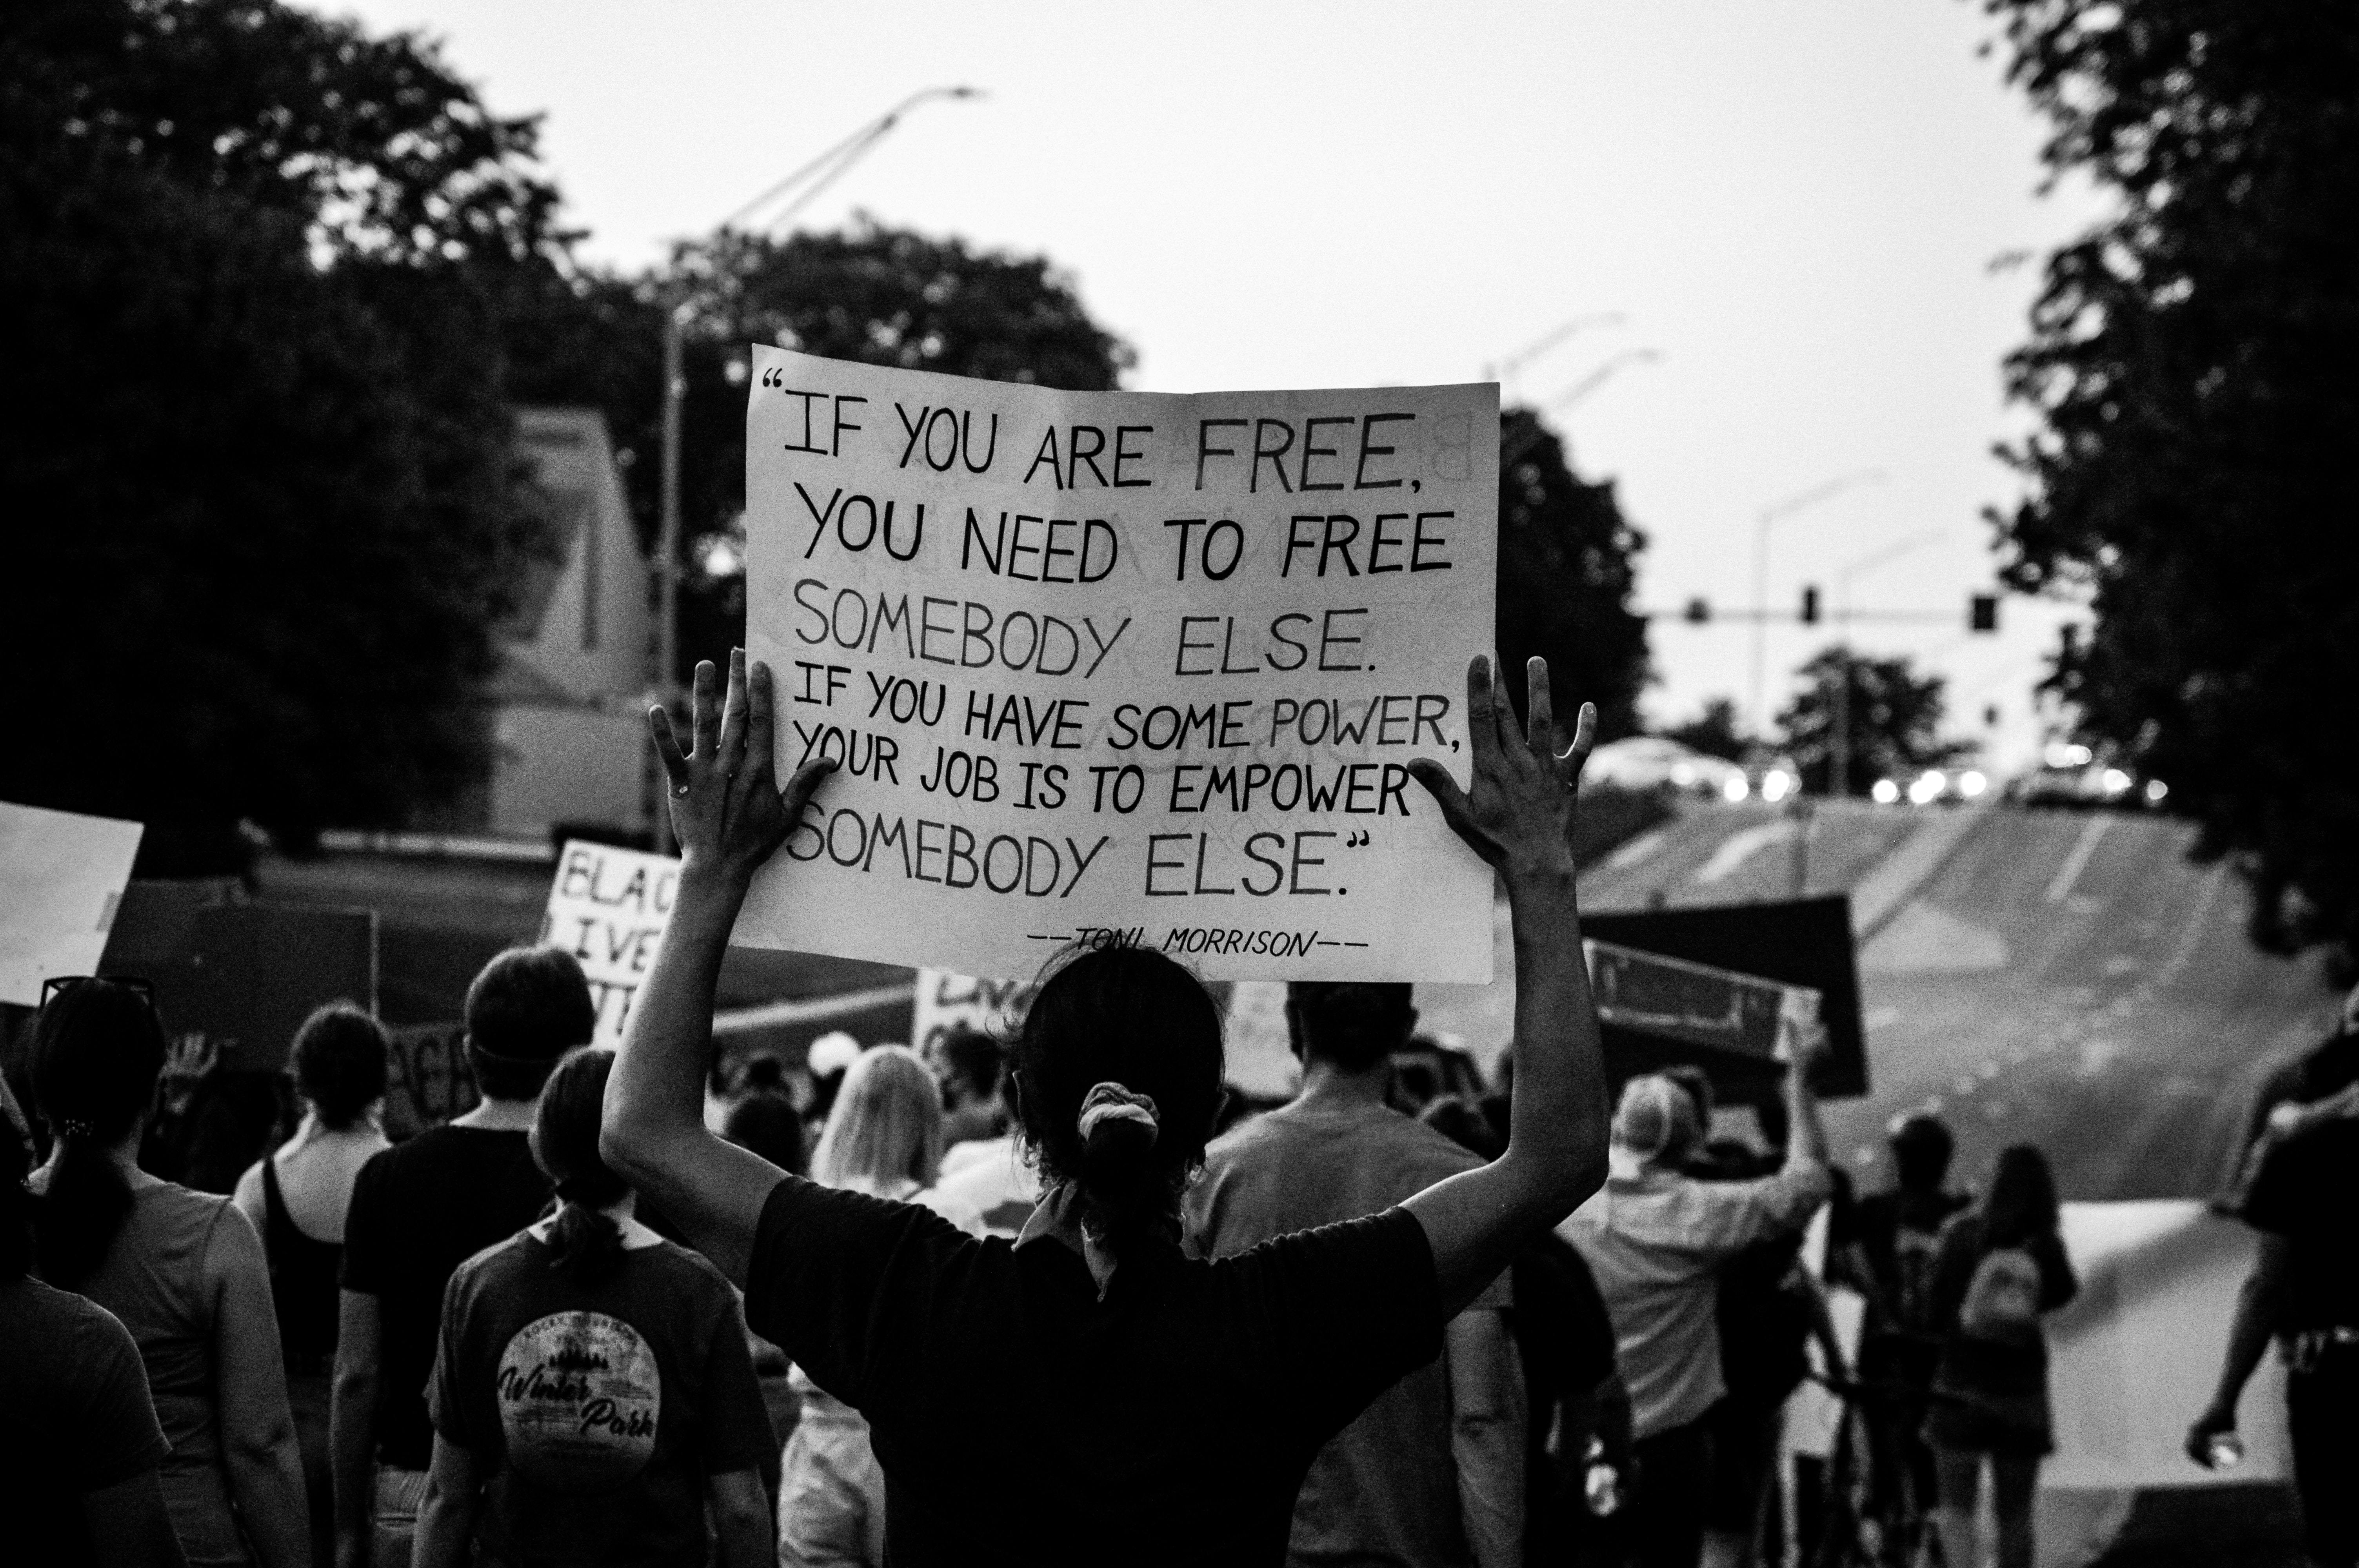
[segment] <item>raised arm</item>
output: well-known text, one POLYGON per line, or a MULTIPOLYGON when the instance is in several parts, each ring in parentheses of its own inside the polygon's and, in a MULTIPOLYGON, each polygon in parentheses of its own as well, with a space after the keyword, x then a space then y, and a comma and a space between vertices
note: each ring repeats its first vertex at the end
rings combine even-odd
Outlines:
POLYGON ((1477 656, 1469 666, 1467 702, 1473 771, 1470 789, 1461 790, 1440 762, 1421 758, 1409 765, 1452 827, 1506 881, 1512 924, 1516 988, 1512 1117, 1508 1148, 1497 1160, 1426 1188, 1405 1206, 1421 1221, 1436 1260, 1445 1316, 1459 1313, 1534 1234, 1555 1224, 1603 1184, 1608 1126, 1601 1040, 1581 944, 1570 838, 1580 772, 1593 741, 1594 708, 1583 704, 1571 749, 1558 755, 1546 661, 1534 657, 1527 665, 1527 725, 1521 735, 1487 658, 1477 656))
POLYGON ((725 702, 719 701, 717 672, 709 661, 697 665, 692 687, 692 750, 683 755, 668 713, 658 705, 648 713, 653 740, 667 773, 669 806, 683 860, 676 906, 648 977, 637 993, 606 1094, 601 1133, 601 1153, 712 1261, 742 1286, 763 1205, 783 1172, 707 1131, 702 1119, 702 1089, 711 1046, 711 1025, 720 967, 754 872, 787 838, 831 762, 808 762, 780 791, 773 774, 774 705, 770 673, 732 654, 725 702))

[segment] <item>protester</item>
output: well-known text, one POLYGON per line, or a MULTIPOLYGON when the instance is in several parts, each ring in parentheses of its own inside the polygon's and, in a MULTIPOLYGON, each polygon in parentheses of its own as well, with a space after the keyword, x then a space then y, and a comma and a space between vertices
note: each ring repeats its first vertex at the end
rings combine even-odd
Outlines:
POLYGON ((1919 1111, 1896 1118, 1886 1137, 1896 1184, 1859 1201, 1856 1226, 1866 1272, 1863 1281, 1869 1309, 1863 1327, 1860 1378, 1874 1392, 1866 1410, 1875 1456, 1875 1486, 1886 1509, 1906 1512, 1900 1493, 1904 1471, 1908 1498, 1918 1509, 1930 1508, 1935 1487, 1932 1452, 1921 1430, 1943 1336, 1932 1305, 1933 1263, 1941 1227, 1971 1199, 1945 1186, 1955 1143, 1949 1129, 1937 1116, 1919 1111))
POLYGON ((1177 1249, 1179 1194, 1199 1162, 1223 1092, 1220 1011, 1199 981, 1157 951, 1111 944, 1069 957, 1045 979, 1015 1046, 1016 1097, 1025 1135, 1052 1188, 1017 1243, 970 1238, 929 1211, 788 1177, 703 1130, 701 1076, 720 963, 753 873, 789 836, 830 764, 806 764, 781 792, 774 777, 770 672, 736 655, 724 714, 710 665, 696 672, 693 753, 683 756, 666 715, 652 715, 683 858, 679 903, 636 1007, 607 1100, 606 1155, 687 1226, 701 1250, 747 1283, 749 1317, 825 1388, 867 1417, 888 1483, 888 1550, 897 1568, 1005 1563, 1275 1563, 1283 1556, 1294 1497, 1313 1454, 1381 1390, 1440 1352, 1443 1325, 1601 1179, 1605 1141, 1600 1043, 1581 954, 1567 829, 1595 717, 1586 707, 1571 752, 1557 759, 1545 664, 1531 661, 1529 741, 1523 738, 1483 658, 1468 673, 1471 795, 1430 758, 1411 764, 1453 829, 1504 874, 1516 947, 1518 1087, 1512 1143, 1501 1159, 1443 1181, 1383 1215, 1280 1238, 1233 1260, 1188 1260, 1177 1249))
POLYGON ((612 1563, 666 1568, 758 1568, 771 1560, 772 1539, 761 1468, 773 1437, 747 1354, 745 1328, 733 1289, 707 1261, 658 1236, 634 1217, 634 1194, 598 1155, 598 1119, 614 1053, 590 1048, 571 1053, 548 1078, 530 1132, 531 1151, 557 1193, 557 1212, 462 1264, 450 1277, 428 1398, 436 1434, 415 1544, 418 1568, 463 1568, 471 1562, 558 1568, 612 1563))
POLYGON ((30 1152, 14 1119, 0 1115, 0 1530, 5 1530, 11 1561, 65 1568, 176 1568, 184 1563, 167 1511, 158 1468, 169 1451, 158 1421, 136 1346, 119 1320, 84 1297, 32 1279, 34 1201, 25 1186, 30 1152))
POLYGON ((517 947, 496 955, 473 980, 465 1000, 466 1056, 482 1099, 464 1115, 370 1159, 355 1181, 346 1220, 331 1442, 339 1568, 406 1568, 433 1449, 425 1398, 446 1284, 460 1262, 530 1224, 548 1202, 550 1188, 527 1143, 536 1098, 559 1058, 592 1037, 596 1013, 578 961, 556 947, 517 947))
POLYGON ((1016 1239, 1043 1195, 1038 1169, 1015 1128, 1016 1119, 1009 1096, 1013 1081, 1004 1070, 1000 1073, 1001 1120, 1009 1129, 995 1137, 945 1150, 943 1172, 934 1190, 938 1209, 948 1217, 972 1217, 973 1233, 1016 1239))
MULTIPOLYGON (((1289 1563, 1369 1562, 1423 1568, 1472 1563, 1492 1568, 1521 1562, 1525 1519, 1526 1402, 1522 1365, 1505 1315, 1512 1305, 1509 1277, 1501 1274, 1445 1327, 1442 1357, 1378 1394, 1313 1460, 1294 1504, 1289 1563)), ((1201 1257, 1229 1258, 1278 1237, 1382 1213, 1451 1175, 1483 1165, 1482 1158, 1386 1103, 1393 1054, 1408 1043, 1418 1016, 1408 984, 1291 983, 1285 1010, 1292 1049, 1303 1065, 1301 1089, 1289 1104, 1245 1122, 1209 1146, 1203 1173, 1188 1191, 1184 1214, 1190 1249, 1201 1257)))
POLYGON ((946 1154, 952 1149, 993 1140, 1002 1131, 1001 1080, 1004 1074, 1004 1054, 990 1035, 970 1026, 957 1025, 943 1031, 927 1043, 923 1055, 940 1087, 943 1109, 943 1140, 946 1154))
POLYGON ((329 1454, 332 1379, 339 1319, 338 1281, 347 1206, 358 1172, 368 1160, 390 1146, 379 1124, 390 1042, 373 1017, 349 1003, 333 1003, 315 1011, 298 1030, 290 1054, 295 1087, 305 1111, 291 1139, 241 1176, 234 1199, 262 1237, 309 1501, 314 1560, 324 1567, 332 1552, 332 1491, 329 1454))
MULTIPOLYGON (((1553 1232, 1538 1236, 1517 1255, 1510 1270, 1510 1321, 1525 1378, 1525 1522, 1521 1561, 1531 1565, 1611 1561, 1622 1480, 1631 1468, 1630 1402, 1617 1369, 1613 1325, 1590 1270, 1577 1250, 1553 1232)), ((1485 1159, 1495 1158, 1506 1147, 1487 1113, 1453 1096, 1432 1102, 1421 1116, 1424 1122, 1485 1159)))
POLYGON ((1983 1467, 1990 1469, 1998 1568, 2028 1568, 2033 1561, 2032 1509, 2038 1465, 2053 1446, 2045 1345, 2038 1318, 2072 1299, 2078 1283, 2060 1238, 2058 1202, 2048 1162, 2038 1148, 2018 1143, 2001 1151, 1984 1200, 1946 1222, 1938 1240, 1931 1282, 1931 1311, 1943 1334, 1925 1433, 1935 1452, 1939 1526, 1947 1562, 1962 1564, 1980 1563, 1976 1510, 1983 1467))
POLYGON ((1823 1048, 1823 1031, 1788 1023, 1786 1035, 1791 1058, 1784 1085, 1790 1130, 1783 1165, 1773 1177, 1744 1182, 1701 1182, 1684 1174, 1684 1164, 1699 1149, 1702 1134, 1690 1094, 1665 1076, 1641 1076, 1626 1084, 1613 1119, 1612 1172, 1603 1188, 1559 1227, 1592 1269, 1614 1325, 1621 1374, 1631 1394, 1636 1464, 1628 1525, 1639 1562, 1650 1568, 1694 1568, 1705 1540, 1703 1502, 1711 1477, 1708 1414, 1725 1391, 1717 1314, 1717 1278, 1723 1264, 1756 1242, 1798 1233, 1831 1191, 1823 1135, 1808 1080, 1810 1067, 1823 1048))
POLYGON ((129 983, 86 979, 68 982, 41 1007, 32 1050, 32 1081, 38 1107, 55 1139, 49 1164, 35 1177, 38 1269, 49 1284, 75 1292, 114 1314, 136 1345, 168 1453, 158 1471, 163 1499, 182 1554, 192 1566, 257 1563, 263 1568, 299 1568, 310 1561, 303 1482, 263 1250, 252 1227, 228 1198, 193 1192, 143 1173, 135 1159, 166 1055, 166 1036, 149 995, 129 983))
POLYGON ((2308 1554, 2317 1568, 2351 1568, 2359 1555, 2359 1245, 2354 1245, 2353 1195, 2359 1193, 2359 1090, 2345 1089, 2267 1152, 2244 1202, 2243 1218, 2260 1234, 2256 1260, 2238 1298, 2216 1393, 2189 1431, 2186 1448, 2196 1462, 2212 1468, 2227 1457, 2214 1446, 2235 1437, 2237 1400, 2274 1335, 2286 1366, 2286 1411, 2308 1554))
POLYGON ((732 1103, 723 1118, 721 1135, 730 1142, 753 1152, 781 1170, 799 1173, 804 1171, 807 1158, 802 1117, 791 1098, 782 1088, 775 1092, 764 1090, 747 1094, 732 1103))
MULTIPOLYGON (((778 1506, 778 1555, 783 1568, 883 1568, 886 1522, 886 1488, 866 1422, 857 1411, 819 1388, 799 1366, 788 1376, 802 1411, 783 1455, 778 1506)), ((905 1047, 886 1044, 867 1051, 848 1067, 812 1161, 811 1179, 821 1185, 895 1201, 923 1200, 941 1164, 943 1110, 936 1081, 923 1063, 905 1047)))

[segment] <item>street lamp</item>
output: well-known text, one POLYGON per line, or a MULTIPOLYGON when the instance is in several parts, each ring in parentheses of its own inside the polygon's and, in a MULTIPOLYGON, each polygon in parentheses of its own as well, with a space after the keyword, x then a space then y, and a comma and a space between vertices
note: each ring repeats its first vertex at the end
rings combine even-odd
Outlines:
MULTIPOLYGON (((1847 798, 1851 766, 1850 706, 1854 658, 1846 633, 1839 646, 1842 661, 1838 672, 1831 741, 1829 794, 1832 798, 1847 798)), ((1944 538, 1943 531, 1933 530, 1905 539, 1846 565, 1836 575, 1836 619, 1839 626, 1848 627, 1851 618, 1851 585, 1853 579, 1944 538)))
MULTIPOLYGON (((684 399, 684 329, 693 311, 687 301, 674 298, 667 305, 663 325, 659 532, 656 563, 658 599, 654 656, 656 691, 669 694, 676 670, 680 516, 681 420, 684 399)), ((761 222, 763 232, 777 232, 875 146, 917 105, 933 100, 971 100, 983 96, 980 89, 962 86, 931 88, 914 93, 802 165, 725 219, 719 230, 735 231, 769 205, 784 199, 786 204, 761 222)), ((669 813, 659 807, 655 811, 658 849, 671 849, 669 813)))
POLYGON ((1587 327, 1620 325, 1625 318, 1619 312, 1604 312, 1578 316, 1564 322, 1514 353, 1484 367, 1484 379, 1496 379, 1501 384, 1504 395, 1511 395, 1515 375, 1526 365, 1587 327))
POLYGON ((1658 362, 1664 357, 1657 351, 1643 348, 1624 351, 1610 357, 1589 374, 1549 401, 1545 406, 1556 410, 1570 408, 1600 387, 1625 365, 1658 362))
POLYGON ((1775 503, 1759 514, 1756 524, 1754 596, 1756 617, 1753 629, 1751 668, 1751 704, 1754 733, 1757 738, 1766 732, 1765 691, 1766 622, 1769 533, 1773 524, 1862 483, 1882 482, 1886 476, 1879 469, 1863 469, 1844 473, 1775 503))

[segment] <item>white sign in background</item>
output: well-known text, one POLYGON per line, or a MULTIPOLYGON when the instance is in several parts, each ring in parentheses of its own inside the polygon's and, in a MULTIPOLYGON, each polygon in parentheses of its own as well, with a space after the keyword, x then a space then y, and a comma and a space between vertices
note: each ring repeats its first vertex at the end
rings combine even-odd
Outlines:
POLYGON ((142 824, 0 802, 0 1002, 38 1006, 44 979, 60 975, 90 974, 96 971, 144 831, 142 824))
POLYGON ((619 1045, 631 1001, 652 963, 676 900, 679 861, 671 858, 581 841, 568 841, 560 855, 538 940, 573 953, 587 978, 598 1018, 593 1044, 619 1045))
POLYGON ((736 941, 1003 977, 1027 977, 1067 944, 1126 940, 1182 956, 1209 979, 1489 979, 1492 873, 1454 838, 1405 763, 1433 755, 1466 779, 1464 666, 1493 637, 1497 395, 1494 385, 1206 395, 1074 393, 886 369, 756 347, 747 420, 748 651, 776 675, 779 774, 819 754, 842 764, 753 890, 736 941))

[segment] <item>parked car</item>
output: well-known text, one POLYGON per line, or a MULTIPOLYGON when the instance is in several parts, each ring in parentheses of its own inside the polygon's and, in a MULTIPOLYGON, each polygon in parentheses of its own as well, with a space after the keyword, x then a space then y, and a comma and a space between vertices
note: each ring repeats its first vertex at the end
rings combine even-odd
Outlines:
POLYGON ((1662 788, 1723 799, 1744 800, 1753 789, 1743 766, 1659 736, 1636 736, 1598 746, 1584 767, 1583 778, 1636 791, 1662 788))

